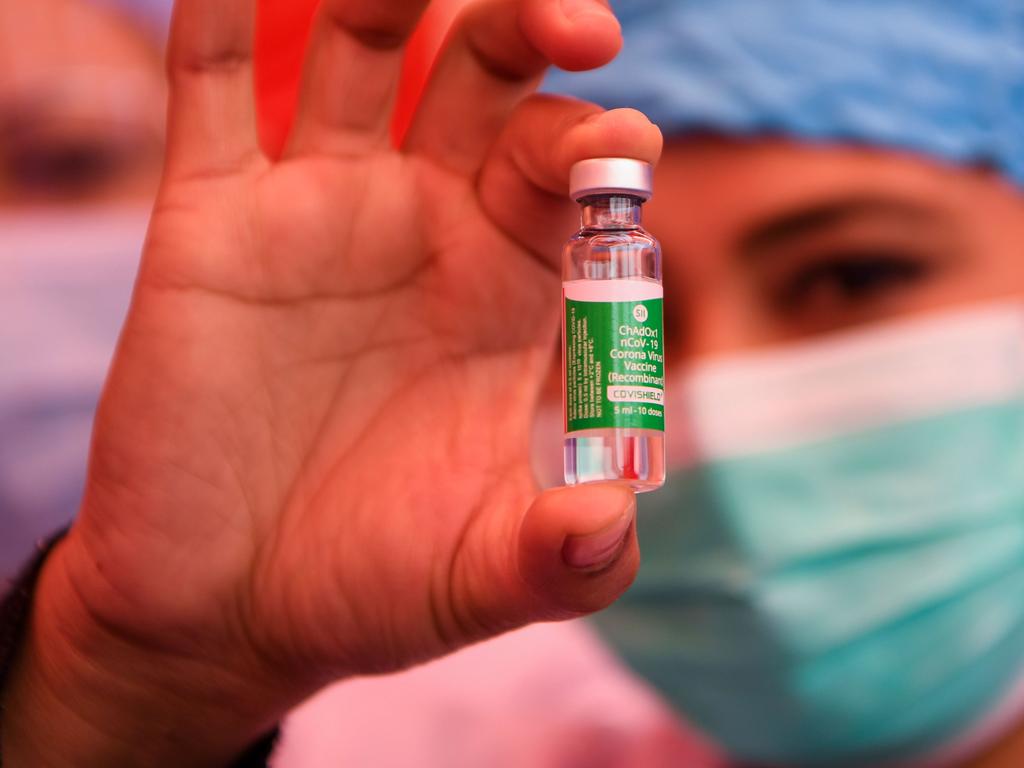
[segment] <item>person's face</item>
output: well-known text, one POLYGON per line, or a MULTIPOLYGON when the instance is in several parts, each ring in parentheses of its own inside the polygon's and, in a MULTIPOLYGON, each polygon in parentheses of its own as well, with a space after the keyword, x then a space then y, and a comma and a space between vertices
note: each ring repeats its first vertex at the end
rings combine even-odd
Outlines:
POLYGON ((17 207, 142 201, 152 196, 159 179, 162 151, 165 92, 159 48, 143 32, 114 13, 85 0, 0 0, 0 210, 17 207))
POLYGON ((996 174, 952 167, 896 152, 804 144, 779 140, 733 141, 710 138, 691 138, 670 142, 658 171, 656 194, 645 215, 645 225, 662 242, 665 254, 667 337, 677 361, 772 345, 902 315, 1007 296, 1024 296, 1024 198, 996 174))

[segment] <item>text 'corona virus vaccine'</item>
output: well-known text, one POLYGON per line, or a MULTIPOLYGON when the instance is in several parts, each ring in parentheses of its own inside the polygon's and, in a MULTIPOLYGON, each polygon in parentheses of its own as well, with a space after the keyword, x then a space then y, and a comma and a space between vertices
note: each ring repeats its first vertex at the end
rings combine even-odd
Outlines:
POLYGON ((642 206, 652 195, 652 167, 644 162, 622 158, 600 158, 578 162, 571 171, 571 194, 582 205, 582 228, 565 247, 563 266, 563 381, 565 437, 564 449, 566 482, 570 485, 599 481, 624 481, 640 493, 662 487, 665 476, 665 394, 662 265, 659 243, 641 227, 642 206))

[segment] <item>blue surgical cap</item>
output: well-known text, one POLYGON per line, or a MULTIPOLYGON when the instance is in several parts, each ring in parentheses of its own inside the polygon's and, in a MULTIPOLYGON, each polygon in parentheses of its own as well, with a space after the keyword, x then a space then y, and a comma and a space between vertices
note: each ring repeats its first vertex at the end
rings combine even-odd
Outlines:
POLYGON ((617 60, 600 71, 577 74, 552 72, 544 90, 575 95, 610 108, 628 106, 642 110, 669 135, 704 130, 734 135, 783 134, 811 139, 849 141, 914 150, 956 162, 991 164, 1024 185, 1024 0, 619 0, 613 4, 624 27, 625 47, 617 60))

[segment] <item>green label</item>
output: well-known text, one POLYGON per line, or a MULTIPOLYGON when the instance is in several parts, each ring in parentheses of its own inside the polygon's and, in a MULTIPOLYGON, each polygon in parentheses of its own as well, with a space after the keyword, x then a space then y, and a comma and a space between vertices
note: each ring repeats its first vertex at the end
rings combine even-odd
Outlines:
POLYGON ((664 382, 663 299, 633 302, 581 302, 566 299, 565 306, 565 399, 567 432, 604 428, 634 428, 664 431, 664 382))

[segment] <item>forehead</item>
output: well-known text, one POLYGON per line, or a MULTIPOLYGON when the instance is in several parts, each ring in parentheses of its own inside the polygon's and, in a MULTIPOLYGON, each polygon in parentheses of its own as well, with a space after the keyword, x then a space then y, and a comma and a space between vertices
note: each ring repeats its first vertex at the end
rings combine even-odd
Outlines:
POLYGON ((94 5, 87 0, 0 0, 0 86, 33 79, 37 76, 86 67, 149 69, 160 71, 159 51, 140 29, 111 11, 94 5))
POLYGON ((852 146, 817 144, 784 139, 732 140, 713 137, 694 137, 670 140, 658 170, 656 194, 651 206, 650 214, 672 226, 669 218, 701 224, 707 234, 727 234, 752 220, 815 204, 832 198, 883 195, 927 204, 954 212, 970 213, 983 198, 995 196, 1017 197, 1016 191, 996 174, 955 166, 901 151, 852 146))

